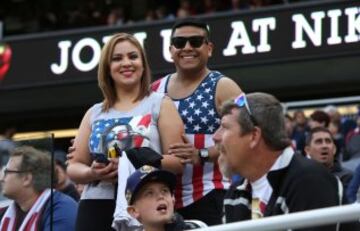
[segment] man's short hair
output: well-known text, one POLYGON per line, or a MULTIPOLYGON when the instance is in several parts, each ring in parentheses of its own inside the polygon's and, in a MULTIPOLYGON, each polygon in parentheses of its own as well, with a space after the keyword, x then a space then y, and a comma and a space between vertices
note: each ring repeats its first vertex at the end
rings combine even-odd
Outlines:
POLYGON ((199 18, 192 17, 188 17, 186 18, 182 18, 176 21, 172 28, 171 35, 172 38, 176 29, 186 26, 191 26, 196 27, 202 29, 206 32, 206 39, 209 39, 210 36, 209 27, 206 23, 202 22, 199 18))
POLYGON ((33 187, 37 192, 41 192, 47 188, 51 188, 51 162, 50 153, 38 150, 30 146, 22 146, 15 148, 12 152, 10 156, 14 157, 18 156, 23 158, 21 162, 18 170, 31 173, 33 176, 33 187))
POLYGON ((314 134, 320 132, 324 132, 329 134, 334 144, 334 139, 332 134, 328 128, 322 127, 316 127, 312 129, 308 132, 308 133, 306 137, 306 146, 309 146, 310 145, 313 138, 314 134))
POLYGON ((317 110, 313 112, 310 116, 311 119, 320 123, 324 123, 325 127, 328 127, 330 120, 330 116, 326 113, 323 111, 317 110))
MULTIPOLYGON (((287 147, 291 144, 291 142, 287 135, 285 127, 285 118, 283 112, 283 108, 280 102, 272 95, 265 93, 257 92, 259 93, 255 93, 247 94, 246 96, 250 111, 251 111, 252 115, 256 121, 256 126, 262 129, 262 136, 267 146, 273 150, 282 150, 287 147)), ((241 128, 242 134, 246 134, 250 132, 254 129, 255 125, 252 121, 246 107, 240 107, 232 100, 225 103, 222 108, 221 112, 222 116, 231 113, 232 109, 237 108, 239 108, 239 117, 238 115, 237 121, 241 128)))

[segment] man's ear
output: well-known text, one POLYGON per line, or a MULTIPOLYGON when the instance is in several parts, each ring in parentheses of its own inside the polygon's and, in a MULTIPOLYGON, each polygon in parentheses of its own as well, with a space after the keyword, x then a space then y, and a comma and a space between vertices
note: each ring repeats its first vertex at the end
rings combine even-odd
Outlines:
POLYGON ((127 211, 133 218, 138 219, 139 219, 140 215, 138 211, 135 206, 128 206, 127 209, 127 211))
POLYGON ((208 44, 208 49, 209 47, 208 52, 208 56, 211 57, 212 57, 212 55, 214 48, 214 44, 213 43, 209 41, 208 44))
POLYGON ((259 127, 255 126, 253 130, 251 131, 251 135, 250 148, 254 148, 260 143, 262 135, 262 131, 259 127))
POLYGON ((305 153, 309 156, 310 156, 310 148, 307 144, 304 148, 305 153))
POLYGON ((334 151, 333 155, 334 157, 337 151, 337 148, 335 144, 336 143, 333 143, 334 147, 334 151))
POLYGON ((173 193, 172 195, 172 200, 174 206, 175 204, 175 197, 173 193))
POLYGON ((171 52, 172 46, 171 44, 169 47, 169 51, 171 59, 173 60, 173 53, 171 52))
POLYGON ((23 180, 23 185, 27 187, 32 186, 33 182, 33 175, 30 173, 25 173, 23 177, 24 181, 23 180))

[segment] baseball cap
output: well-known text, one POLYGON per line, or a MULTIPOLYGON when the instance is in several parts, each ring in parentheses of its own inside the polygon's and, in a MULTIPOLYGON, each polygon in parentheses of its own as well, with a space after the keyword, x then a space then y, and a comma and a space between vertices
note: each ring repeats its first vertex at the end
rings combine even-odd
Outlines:
POLYGON ((125 195, 127 201, 129 205, 133 204, 136 195, 141 188, 143 186, 147 183, 153 181, 157 181, 162 182, 169 187, 170 191, 173 192, 175 188, 176 182, 176 178, 175 174, 165 170, 161 170, 149 165, 144 165, 128 177, 126 186, 125 195))

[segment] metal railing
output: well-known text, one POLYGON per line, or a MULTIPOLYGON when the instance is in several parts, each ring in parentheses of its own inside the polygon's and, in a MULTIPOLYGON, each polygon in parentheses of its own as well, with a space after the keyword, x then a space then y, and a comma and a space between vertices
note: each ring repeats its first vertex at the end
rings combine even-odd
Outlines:
POLYGON ((331 224, 335 224, 339 222, 355 221, 360 219, 360 203, 355 204, 332 207, 319 209, 300 212, 293 213, 285 215, 262 218, 262 219, 231 223, 229 224, 219 225, 200 229, 196 229, 199 231, 248 231, 270 231, 292 229, 299 228, 312 227, 331 224))
POLYGON ((352 96, 348 97, 330 98, 325 99, 311 100, 296 101, 288 102, 284 103, 284 105, 287 109, 290 108, 308 107, 321 106, 333 104, 348 104, 355 103, 355 104, 360 102, 360 96, 352 96))

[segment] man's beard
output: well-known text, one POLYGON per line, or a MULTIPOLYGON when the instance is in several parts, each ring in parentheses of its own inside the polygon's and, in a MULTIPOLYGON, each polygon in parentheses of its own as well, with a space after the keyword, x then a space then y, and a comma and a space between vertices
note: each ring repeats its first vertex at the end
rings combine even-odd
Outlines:
POLYGON ((233 174, 226 159, 226 157, 224 157, 224 154, 220 154, 218 161, 220 170, 223 175, 228 178, 231 178, 233 174))

